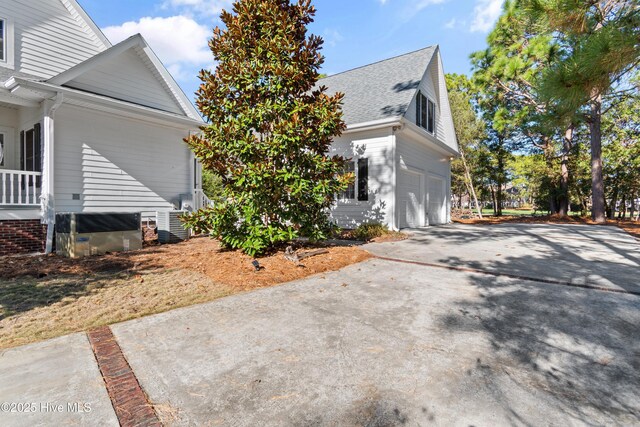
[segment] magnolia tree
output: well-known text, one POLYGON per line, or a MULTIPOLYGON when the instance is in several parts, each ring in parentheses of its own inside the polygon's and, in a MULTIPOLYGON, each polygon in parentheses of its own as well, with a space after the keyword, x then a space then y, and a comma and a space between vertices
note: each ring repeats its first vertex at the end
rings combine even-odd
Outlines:
POLYGON ((184 225, 220 239, 224 247, 241 249, 251 255, 260 254, 281 243, 303 235, 315 240, 324 239, 331 228, 328 214, 336 194, 345 189, 354 176, 343 173, 346 159, 329 155, 330 144, 345 128, 341 110, 342 94, 327 95, 325 87, 316 87, 320 67, 324 60, 320 52, 323 42, 320 37, 308 35, 306 26, 313 21, 315 9, 309 0, 301 0, 293 4, 288 0, 239 0, 233 3, 233 12, 223 11, 220 16, 225 28, 216 28, 209 45, 217 64, 215 71, 201 70, 200 77, 202 83, 197 93, 197 106, 207 121, 200 133, 185 140, 205 169, 221 177, 223 189, 220 202, 189 215, 184 225))

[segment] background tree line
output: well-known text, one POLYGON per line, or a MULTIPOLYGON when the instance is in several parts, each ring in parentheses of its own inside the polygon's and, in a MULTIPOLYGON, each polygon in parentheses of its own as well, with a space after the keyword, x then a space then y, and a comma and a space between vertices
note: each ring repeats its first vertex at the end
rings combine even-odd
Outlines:
POLYGON ((606 217, 633 215, 638 211, 637 201, 640 196, 640 97, 640 7, 635 0, 506 0, 502 14, 488 38, 488 49, 471 54, 473 76, 447 75, 447 82, 462 156, 454 162, 452 189, 456 202, 471 201, 474 206, 491 204, 496 215, 501 215, 503 207, 518 204, 532 205, 539 210, 561 215, 577 211, 585 215, 590 211, 594 221, 604 222, 606 217))

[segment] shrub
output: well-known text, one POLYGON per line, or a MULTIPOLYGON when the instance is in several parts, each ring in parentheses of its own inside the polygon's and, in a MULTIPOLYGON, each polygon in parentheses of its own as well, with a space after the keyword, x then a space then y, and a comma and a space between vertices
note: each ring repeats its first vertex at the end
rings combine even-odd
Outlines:
POLYGON ((359 226, 354 230, 354 237, 359 240, 369 241, 375 238, 383 236, 389 232, 388 228, 384 225, 380 223, 375 222, 373 223, 366 223, 359 226))

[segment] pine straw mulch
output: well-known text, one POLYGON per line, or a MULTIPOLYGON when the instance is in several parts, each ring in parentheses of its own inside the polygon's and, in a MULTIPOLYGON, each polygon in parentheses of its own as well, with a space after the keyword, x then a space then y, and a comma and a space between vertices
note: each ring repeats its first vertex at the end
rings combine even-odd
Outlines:
POLYGON ((567 216, 563 217, 555 215, 546 215, 542 216, 504 216, 500 217, 490 216, 486 216, 481 219, 477 218, 453 219, 453 222, 465 224, 480 225, 486 225, 508 223, 534 223, 557 224, 573 224, 598 225, 617 226, 636 238, 640 239, 640 221, 632 221, 628 219, 622 220, 608 220, 603 224, 598 224, 591 219, 577 216, 567 216))
MULTIPOLYGON (((205 236, 174 245, 156 245, 134 252, 110 254, 73 260, 53 255, 6 257, 0 261, 0 348, 24 344, 190 305, 210 301, 220 297, 279 284, 317 274, 335 270, 371 258, 370 254, 355 246, 339 246, 327 247, 329 252, 304 259, 301 267, 286 259, 281 251, 259 259, 261 270, 255 271, 252 258, 237 251, 223 251, 218 242, 205 236)), ((316 249, 308 245, 298 248, 304 251, 316 249)))

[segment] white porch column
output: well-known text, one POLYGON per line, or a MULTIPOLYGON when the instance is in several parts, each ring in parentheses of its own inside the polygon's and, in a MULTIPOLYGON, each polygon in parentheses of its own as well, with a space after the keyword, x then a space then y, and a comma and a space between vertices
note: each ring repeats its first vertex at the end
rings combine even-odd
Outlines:
POLYGON ((53 248, 53 236, 55 221, 55 210, 54 187, 55 182, 54 167, 54 121, 55 111, 63 103, 63 94, 59 92, 53 100, 44 100, 43 136, 44 153, 43 156, 43 175, 41 199, 41 203, 43 214, 43 223, 47 224, 46 247, 46 254, 51 253, 53 248))

